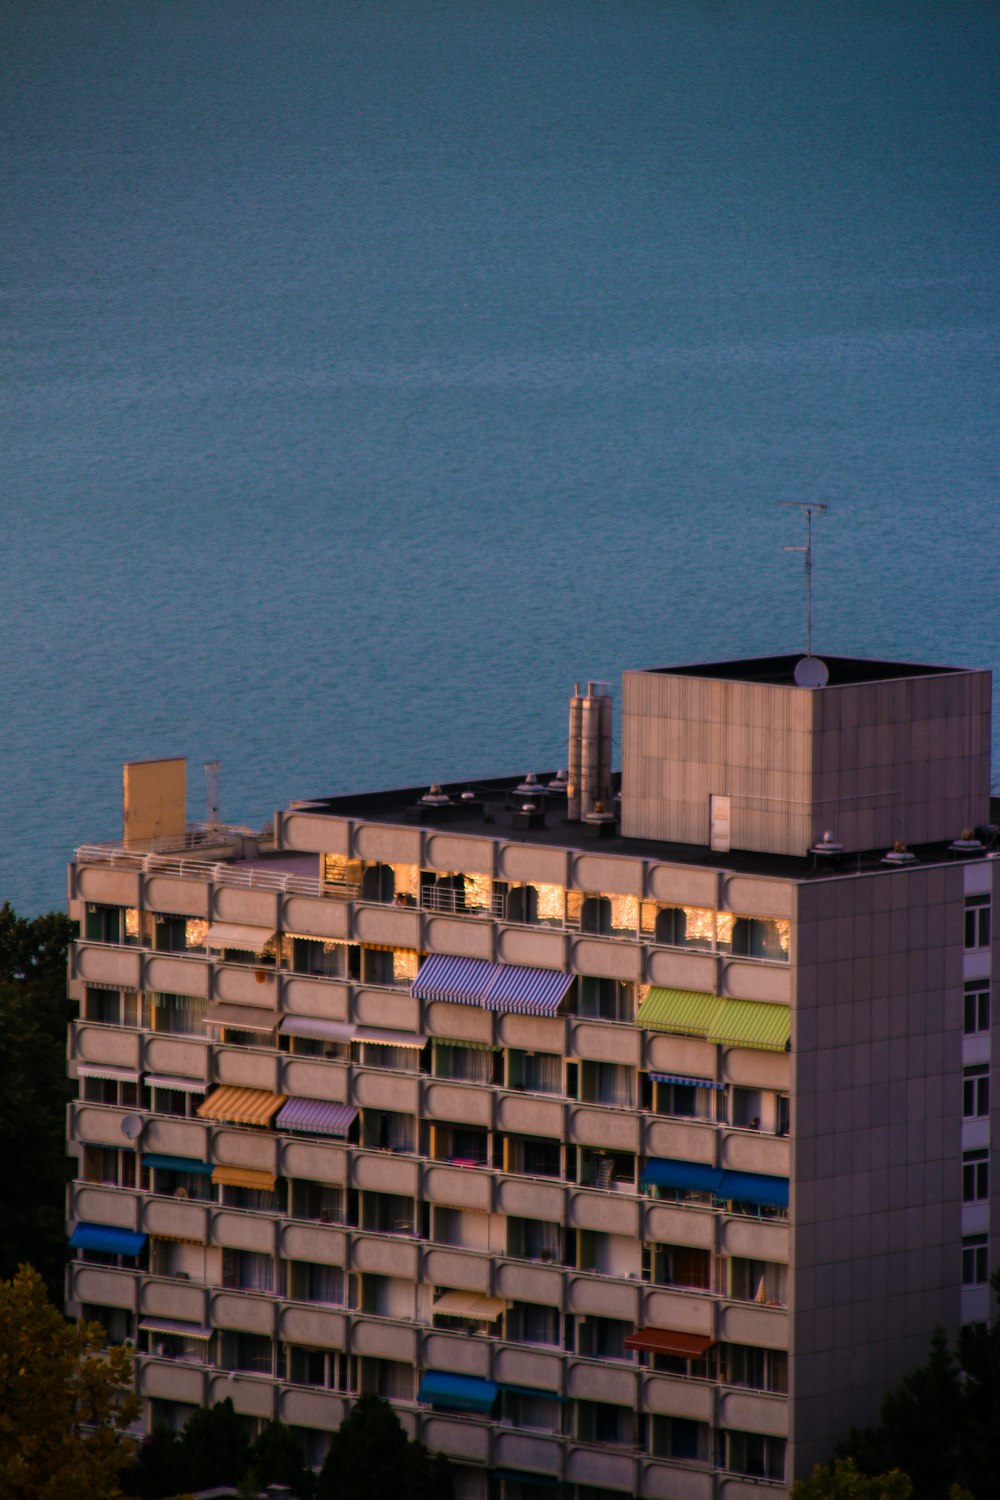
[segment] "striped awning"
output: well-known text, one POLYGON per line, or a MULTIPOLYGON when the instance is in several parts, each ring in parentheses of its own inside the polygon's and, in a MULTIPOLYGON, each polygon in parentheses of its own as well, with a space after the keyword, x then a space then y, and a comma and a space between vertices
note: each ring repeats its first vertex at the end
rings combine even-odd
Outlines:
POLYGON ((270 1033, 276 1029, 279 1019, 276 1011, 260 1007, 221 1003, 210 1006, 204 1018, 205 1024, 210 1027, 223 1027, 258 1033, 270 1033))
POLYGON ((234 923, 212 923, 205 934, 205 946, 218 949, 230 949, 260 954, 264 948, 275 936, 275 928, 268 927, 264 928, 234 923))
POLYGON ((714 1017, 706 1040, 728 1047, 739 1046, 763 1050, 786 1051, 790 1040, 790 1007, 784 1004, 736 1000, 726 1000, 718 1014, 714 1017))
POLYGON ((356 1029, 355 1040, 371 1044, 416 1049, 421 1049, 427 1044, 428 1036, 399 1031, 389 1031, 379 1028, 360 1026, 356 1029))
POLYGON ((494 964, 481 960, 434 954, 426 959, 410 989, 417 998, 483 1006, 490 1011, 509 1014, 554 1015, 574 979, 573 974, 518 965, 494 964))
POLYGON ((341 1137, 345 1138, 359 1111, 351 1105, 307 1098, 293 1097, 288 1099, 275 1120, 276 1128, 282 1130, 297 1130, 309 1133, 341 1137))
POLYGON ((684 1358, 700 1358, 716 1342, 712 1337, 650 1327, 639 1329, 624 1340, 625 1348, 638 1351, 666 1354, 684 1358))
POLYGON ((471 1050, 483 1050, 493 1052, 499 1052, 503 1049, 488 1042, 467 1039, 434 1037, 435 1046, 439 1046, 463 1048, 471 1050))
POLYGON ((145 1081, 148 1086, 174 1090, 182 1092, 205 1094, 210 1086, 206 1081, 201 1080, 163 1075, 147 1074, 145 1081))
POLYGON ((445 1292, 432 1302, 432 1312, 437 1315, 444 1315, 466 1319, 478 1322, 494 1322, 507 1308, 510 1304, 502 1298, 490 1297, 479 1293, 453 1290, 445 1292))
POLYGON ((721 997, 707 993, 652 986, 635 1016, 635 1024, 643 1028, 705 1038, 716 1011, 725 1003, 721 997))
POLYGON ((357 1027, 352 1023, 317 1017, 286 1015, 281 1019, 280 1030, 282 1034, 324 1041, 350 1041, 354 1036, 357 1027))
POLYGON ((256 1089, 232 1086, 221 1086, 213 1091, 196 1110, 199 1118, 239 1124, 268 1125, 276 1112, 286 1101, 286 1095, 256 1089))
POLYGON ((276 1184, 276 1177, 273 1173, 241 1167, 222 1165, 217 1165, 212 1170, 211 1177, 213 1184, 250 1189, 267 1192, 273 1192, 276 1184))
POLYGON ((140 1072, 135 1069, 95 1063, 82 1063, 77 1063, 77 1073, 79 1077, 133 1083, 139 1082, 140 1072))
POLYGON ((676 1075, 651 1072, 649 1076, 652 1081, 665 1084, 676 1084, 684 1086, 717 1090, 722 1090, 726 1089, 726 1084, 711 1079, 684 1075, 676 1075))
POLYGON ((143 1317, 139 1323, 140 1330, 157 1333, 171 1334, 198 1340, 209 1340, 215 1330, 208 1326, 184 1322, 176 1319, 153 1317, 143 1317))

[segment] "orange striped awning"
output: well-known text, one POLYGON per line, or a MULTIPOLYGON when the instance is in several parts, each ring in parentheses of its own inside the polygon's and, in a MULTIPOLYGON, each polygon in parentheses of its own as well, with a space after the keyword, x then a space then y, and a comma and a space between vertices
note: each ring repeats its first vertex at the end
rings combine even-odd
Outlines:
POLYGON ((211 1181, 215 1184, 272 1192, 276 1184, 276 1176, 272 1173, 240 1167, 219 1165, 213 1169, 211 1181))
POLYGON ((221 1086, 213 1091, 196 1110, 199 1118, 224 1122, 268 1126, 274 1115, 286 1101, 287 1096, 269 1091, 233 1086, 221 1086))

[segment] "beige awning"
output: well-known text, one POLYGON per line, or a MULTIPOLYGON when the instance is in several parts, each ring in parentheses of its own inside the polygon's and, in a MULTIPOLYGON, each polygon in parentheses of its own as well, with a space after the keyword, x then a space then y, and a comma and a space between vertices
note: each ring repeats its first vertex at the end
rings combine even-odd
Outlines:
POLYGON ((277 1011, 254 1006, 245 1006, 221 1003, 210 1006, 204 1018, 206 1025, 230 1028, 253 1032, 268 1033, 276 1029, 279 1019, 277 1011))
POLYGON ((276 1184, 276 1175, 268 1172, 233 1166, 217 1166, 213 1169, 211 1181, 215 1184, 272 1192, 276 1184))
POLYGON ((277 1111, 285 1102, 287 1096, 269 1091, 233 1086, 220 1086, 197 1107, 198 1118, 238 1124, 268 1125, 277 1111))
POLYGON ((232 923, 212 923, 207 930, 204 941, 206 946, 219 949, 230 948, 260 954, 264 948, 275 936, 275 930, 269 927, 264 928, 232 923))
POLYGON ((432 1313, 469 1319, 475 1321, 494 1321, 511 1305, 503 1299, 466 1291, 447 1291, 432 1303, 432 1313))

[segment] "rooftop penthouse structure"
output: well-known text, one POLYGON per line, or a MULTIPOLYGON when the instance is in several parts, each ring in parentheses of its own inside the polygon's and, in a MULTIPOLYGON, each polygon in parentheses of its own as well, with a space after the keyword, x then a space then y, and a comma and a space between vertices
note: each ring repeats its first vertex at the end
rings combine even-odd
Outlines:
POLYGON ((611 695, 598 683, 571 697, 567 771, 291 803, 263 836, 215 825, 187 830, 182 762, 127 767, 124 838, 79 849, 69 875, 70 914, 81 922, 69 983, 79 1007, 68 1054, 80 1095, 69 1111, 69 1147, 79 1166, 69 1197, 69 1307, 136 1341, 136 1378, 149 1423, 179 1424, 196 1407, 228 1396, 251 1423, 275 1416, 301 1431, 315 1463, 356 1395, 374 1390, 392 1402, 409 1432, 454 1461, 461 1500, 535 1500, 555 1487, 570 1500, 741 1500, 785 1492, 852 1424, 873 1419, 885 1387, 925 1355, 931 1330, 988 1318, 987 1274, 1000 1240, 990 1169, 992 912, 1000 869, 989 782, 989 673, 827 657, 823 686, 799 686, 794 656, 625 673, 619 775, 611 767, 611 695))

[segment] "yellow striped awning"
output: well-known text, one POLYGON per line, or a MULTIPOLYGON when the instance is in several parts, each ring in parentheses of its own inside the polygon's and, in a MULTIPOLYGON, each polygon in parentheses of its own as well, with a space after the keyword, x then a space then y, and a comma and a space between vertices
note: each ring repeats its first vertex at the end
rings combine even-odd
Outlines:
POLYGON ((717 1013, 726 1002, 721 997, 707 993, 653 986, 636 1014, 635 1025, 644 1028, 706 1038, 717 1013))
POLYGON ((219 1165, 213 1169, 211 1181, 215 1184, 272 1192, 277 1180, 275 1174, 263 1171, 240 1167, 219 1165))
POLYGON ((730 1047, 738 1046, 764 1050, 786 1051, 790 1038, 790 1008, 785 1004, 728 999, 724 1002, 719 1012, 712 1020, 707 1039, 711 1042, 730 1047))
POLYGON ((281 1106, 286 1102, 287 1096, 263 1090, 231 1086, 221 1086, 213 1091, 197 1108, 198 1118, 236 1124, 268 1125, 281 1106))

